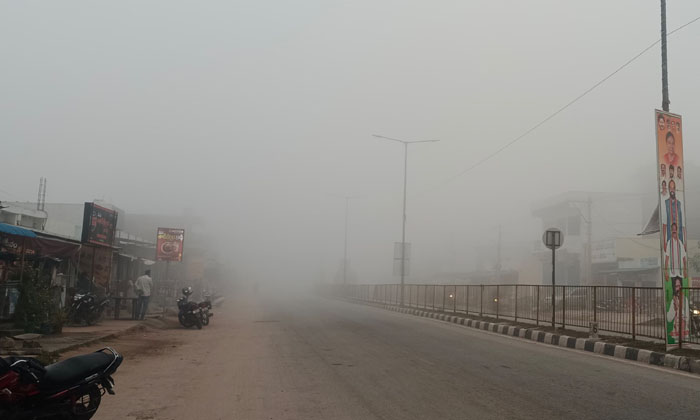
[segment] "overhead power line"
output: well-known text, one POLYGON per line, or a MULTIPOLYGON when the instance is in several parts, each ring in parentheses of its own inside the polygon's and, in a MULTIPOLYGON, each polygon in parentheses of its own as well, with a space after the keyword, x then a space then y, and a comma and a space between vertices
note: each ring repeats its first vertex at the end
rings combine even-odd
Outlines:
MULTIPOLYGON (((425 193, 436 190, 486 163, 536 130, 599 87, 622 70, 661 42, 660 38, 653 43, 628 60, 609 74, 579 95, 527 130, 496 150, 465 169, 447 179, 440 184, 428 190, 421 192, 425 193)), ((669 36, 700 20, 700 16, 692 20, 669 32, 669 36)))

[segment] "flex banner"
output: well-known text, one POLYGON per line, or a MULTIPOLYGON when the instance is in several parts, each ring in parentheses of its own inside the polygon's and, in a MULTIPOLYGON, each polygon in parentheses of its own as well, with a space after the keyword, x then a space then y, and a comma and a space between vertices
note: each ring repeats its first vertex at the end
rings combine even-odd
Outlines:
POLYGON ((685 198, 685 175, 683 157, 682 118, 678 115, 656 110, 655 119, 657 146, 657 168, 659 192, 659 223, 661 246, 661 268, 665 302, 666 340, 668 349, 678 347, 679 338, 686 340, 689 334, 689 305, 687 287, 689 287, 687 247, 688 234, 686 229, 685 198))

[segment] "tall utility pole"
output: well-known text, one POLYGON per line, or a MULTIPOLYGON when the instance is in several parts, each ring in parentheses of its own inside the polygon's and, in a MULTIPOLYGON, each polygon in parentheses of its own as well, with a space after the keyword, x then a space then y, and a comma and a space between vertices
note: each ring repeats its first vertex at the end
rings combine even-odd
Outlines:
POLYGON ((345 219, 344 242, 344 247, 343 270, 343 285, 347 285, 347 259, 348 237, 348 221, 349 205, 350 197, 345 197, 345 219))
POLYGON ((349 210, 350 200, 360 198, 364 196, 355 196, 345 195, 345 196, 336 194, 328 193, 323 194, 337 198, 343 198, 345 201, 344 228, 344 246, 342 268, 343 272, 342 279, 342 284, 347 284, 348 246, 349 216, 349 210))
POLYGON ((502 227, 500 224, 498 227, 498 234, 497 257, 496 269, 497 273, 497 284, 501 284, 501 268, 502 264, 501 262, 502 240, 502 227))
POLYGON ((668 77, 667 54, 667 40, 666 17, 666 0, 661 0, 661 42, 662 64, 662 109, 668 113, 670 104, 668 86, 668 77))
POLYGON ((407 163, 408 145, 411 144, 417 143, 438 142, 440 140, 428 140, 408 141, 387 137, 381 135, 373 134, 374 137, 401 143, 404 145, 404 174, 403 197, 402 233, 401 250, 401 267, 400 274, 401 278, 400 297, 400 306, 404 307, 404 294, 405 272, 405 264, 406 244, 405 240, 406 222, 406 204, 407 182, 407 163))
POLYGON ((589 195, 586 203, 587 207, 587 229, 586 254, 587 276, 586 281, 589 286, 593 284, 592 267, 592 201, 590 195, 589 195))

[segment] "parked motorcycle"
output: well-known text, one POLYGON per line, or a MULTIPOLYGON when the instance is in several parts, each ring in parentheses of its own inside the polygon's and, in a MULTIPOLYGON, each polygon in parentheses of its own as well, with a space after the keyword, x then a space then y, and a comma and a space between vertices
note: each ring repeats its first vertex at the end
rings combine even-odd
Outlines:
MULTIPOLYGON (((189 301, 189 297, 192 293, 192 287, 184 287, 182 291, 183 296, 177 300, 178 312, 178 320, 183 327, 188 328, 195 326, 200 330, 204 324, 204 312, 198 303, 189 301)), ((207 322, 208 324, 208 317, 207 322)))
POLYGON ((212 306, 211 297, 206 294, 203 301, 198 304, 202 311, 202 315, 203 325, 209 325, 210 320, 214 315, 212 310, 212 306))
POLYGON ((106 307, 110 304, 108 295, 101 299, 91 293, 76 293, 73 298, 69 312, 69 318, 74 323, 91 325, 97 322, 102 316, 106 307))
POLYGON ((112 376, 123 361, 123 357, 112 348, 105 348, 96 352, 78 356, 44 367, 40 362, 32 358, 16 357, 0 358, 0 420, 55 420, 64 419, 87 420, 95 414, 105 393, 114 394, 114 382, 112 376))
POLYGON ((700 337, 700 303, 695 302, 691 302, 689 306, 690 312, 690 320, 691 334, 696 337, 700 337))

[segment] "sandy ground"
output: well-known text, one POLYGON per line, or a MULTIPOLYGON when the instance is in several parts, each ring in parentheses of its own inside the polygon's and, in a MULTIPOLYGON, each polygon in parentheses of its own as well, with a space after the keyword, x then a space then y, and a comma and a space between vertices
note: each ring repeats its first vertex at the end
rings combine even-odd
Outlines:
POLYGON ((279 302, 251 300, 227 304, 204 330, 174 328, 144 331, 108 342, 126 356, 126 360, 115 376, 117 396, 105 396, 95 419, 355 419, 489 419, 596 418, 600 419, 695 418, 700 410, 700 378, 604 358, 359 305, 321 299, 279 302))

